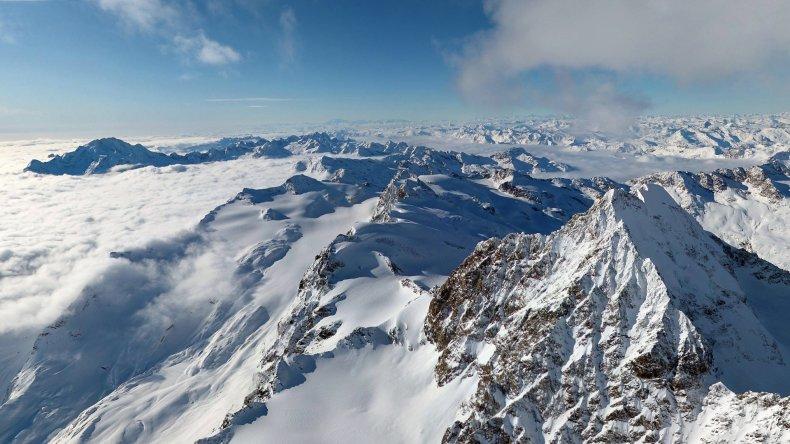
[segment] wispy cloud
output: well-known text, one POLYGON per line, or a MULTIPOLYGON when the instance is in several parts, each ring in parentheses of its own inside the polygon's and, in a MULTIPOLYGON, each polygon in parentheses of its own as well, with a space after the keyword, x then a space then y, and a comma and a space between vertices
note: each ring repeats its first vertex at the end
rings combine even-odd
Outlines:
POLYGON ((230 46, 223 45, 206 37, 203 33, 193 37, 175 36, 173 42, 180 52, 189 54, 193 54, 196 59, 204 64, 213 65, 223 65, 240 61, 242 56, 230 46))
POLYGON ((290 66, 296 61, 297 46, 296 42, 297 20, 294 10, 290 7, 286 7, 281 13, 279 19, 280 30, 281 32, 279 46, 283 66, 290 66))
POLYGON ((230 46, 222 44, 208 37, 203 29, 194 25, 190 17, 189 8, 183 7, 177 2, 164 2, 160 0, 92 0, 101 9, 116 16, 130 29, 161 35, 167 40, 172 48, 191 59, 203 64, 216 66, 239 62, 242 58, 240 54, 230 46))
POLYGON ((7 24, 3 20, 0 16, 0 43, 7 44, 13 44, 17 42, 13 34, 9 29, 7 24))
POLYGON ((0 117, 23 116, 30 116, 35 115, 38 113, 29 109, 18 108, 5 106, 0 103, 0 117))
POLYGON ((152 30, 157 26, 163 25, 172 26, 176 26, 180 19, 180 15, 176 8, 157 0, 95 0, 99 7, 103 10, 117 15, 119 19, 129 26, 136 27, 143 30, 152 30))
POLYGON ((179 76, 179 80, 184 81, 191 81, 197 78, 198 76, 197 74, 190 72, 186 72, 188 73, 184 73, 179 76))
POLYGON ((6 107, 2 105, 0 105, 0 116, 8 116, 16 114, 18 114, 17 110, 6 107))
POLYGON ((208 102, 287 102, 295 99, 290 98, 263 97, 245 97, 243 98, 210 98, 205 100, 208 102))
POLYGON ((627 94, 618 90, 614 83, 599 79, 588 79, 584 81, 575 81, 568 72, 560 70, 555 73, 553 86, 543 86, 539 91, 530 91, 530 96, 539 103, 563 114, 568 114, 577 117, 573 123, 572 132, 582 134, 592 131, 607 133, 611 135, 625 135, 635 118, 651 106, 650 100, 635 94, 627 94))

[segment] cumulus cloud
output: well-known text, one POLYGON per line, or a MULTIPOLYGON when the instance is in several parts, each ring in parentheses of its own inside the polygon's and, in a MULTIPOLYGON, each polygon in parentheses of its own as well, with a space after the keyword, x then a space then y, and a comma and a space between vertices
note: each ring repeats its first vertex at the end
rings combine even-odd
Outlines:
POLYGON ((99 8, 116 16, 129 28, 163 35, 175 49, 189 58, 203 64, 216 66, 239 62, 242 57, 234 48, 220 43, 208 37, 204 30, 192 25, 188 8, 181 7, 175 2, 164 2, 160 0, 94 0, 99 8))
POLYGON ((287 66, 293 64, 296 58, 296 37, 297 19, 295 13, 292 8, 287 7, 280 13, 279 22, 281 32, 280 41, 280 51, 283 65, 287 66))
POLYGON ((746 73, 758 72, 777 60, 787 59, 790 49, 790 2, 766 0, 743 1, 685 0, 648 1, 616 0, 584 1, 564 0, 495 0, 485 3, 486 11, 493 23, 493 27, 472 37, 455 61, 459 69, 458 87, 466 97, 476 101, 493 102, 509 98, 524 99, 524 85, 520 79, 525 72, 544 68, 570 70, 596 69, 618 74, 642 73, 662 76, 680 82, 706 81, 746 73))

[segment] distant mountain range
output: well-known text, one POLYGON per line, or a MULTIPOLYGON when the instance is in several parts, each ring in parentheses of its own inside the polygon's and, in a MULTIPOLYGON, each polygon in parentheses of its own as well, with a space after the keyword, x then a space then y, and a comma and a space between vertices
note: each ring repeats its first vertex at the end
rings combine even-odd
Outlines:
POLYGON ((741 158, 770 155, 790 149, 790 114, 721 117, 645 117, 636 120, 618 134, 586 128, 573 119, 539 118, 520 120, 492 120, 476 123, 441 124, 417 123, 368 128, 363 126, 351 127, 344 132, 349 136, 375 136, 396 139, 419 137, 423 138, 448 139, 475 143, 541 145, 559 146, 577 150, 595 150, 662 155, 669 155, 692 158, 741 158))
POLYGON ((112 264, 87 278, 78 297, 57 321, 43 329, 0 402, 0 442, 382 442, 785 442, 790 440, 790 336, 789 189, 788 153, 778 153, 763 165, 704 173, 657 173, 622 184, 603 177, 538 179, 530 174, 568 172, 575 167, 532 155, 521 146, 484 156, 397 143, 358 142, 323 132, 268 140, 261 138, 226 139, 185 154, 167 155, 115 139, 100 139, 45 162, 33 161, 26 170, 44 174, 99 174, 130 167, 154 167, 260 157, 291 158, 292 176, 277 187, 244 189, 208 213, 192 229, 168 239, 152 239, 148 245, 110 253, 112 264))
MULTIPOLYGON (((97 139, 70 152, 60 155, 55 155, 46 161, 32 160, 24 170, 41 174, 62 175, 86 175, 120 171, 148 166, 161 167, 176 165, 187 165, 239 159, 244 156, 275 158, 281 158, 309 154, 338 154, 368 157, 391 155, 404 155, 407 151, 422 152, 428 151, 425 147, 409 147, 404 143, 357 142, 351 139, 335 137, 325 133, 312 133, 307 135, 286 137, 270 140, 255 137, 243 138, 225 138, 215 142, 194 146, 187 149, 185 154, 172 153, 166 154, 151 150, 139 144, 133 145, 116 138, 97 139)), ((545 158, 532 156, 522 148, 515 148, 499 154, 492 159, 482 159, 489 165, 501 164, 512 169, 524 172, 546 172, 566 171, 572 168, 545 158)), ((474 157, 459 152, 457 156, 474 157)))

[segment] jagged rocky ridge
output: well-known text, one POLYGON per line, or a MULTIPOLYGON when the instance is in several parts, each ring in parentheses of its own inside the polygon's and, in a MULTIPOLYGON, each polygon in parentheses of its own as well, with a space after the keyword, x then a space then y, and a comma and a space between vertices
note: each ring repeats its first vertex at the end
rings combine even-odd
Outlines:
MULTIPOLYGON (((381 144, 373 142, 359 143, 343 137, 349 135, 385 137, 400 139, 413 136, 451 138, 479 143, 555 145, 574 149, 615 151, 642 154, 671 155, 696 158, 713 158, 717 157, 746 158, 786 151, 790 146, 790 125, 786 114, 766 116, 696 117, 677 118, 647 117, 638 120, 623 134, 612 135, 604 131, 581 130, 573 120, 549 118, 453 125, 400 125, 383 132, 367 130, 363 127, 337 130, 335 136, 322 132, 269 140, 259 137, 225 138, 215 142, 193 146, 184 154, 166 154, 150 150, 140 145, 132 145, 114 138, 98 139, 69 153, 57 155, 46 161, 32 160, 25 170, 45 174, 64 174, 75 175, 104 173, 118 167, 184 165, 234 159, 248 155, 262 157, 286 157, 296 154, 314 153, 355 154, 370 156, 391 154, 403 149, 403 144, 391 143, 381 144)), ((499 157, 501 162, 532 164, 536 171, 556 172, 569 170, 567 166, 520 153, 510 156, 504 151, 499 157)))
POLYGON ((246 156, 276 158, 308 154, 352 154, 369 157, 398 153, 406 149, 406 144, 390 142, 386 143, 366 142, 359 143, 349 139, 338 138, 325 133, 313 133, 304 135, 296 135, 269 140, 260 137, 226 138, 211 143, 198 145, 188 148, 185 154, 172 153, 168 154, 151 150, 139 144, 133 145, 115 138, 98 139, 62 155, 55 155, 45 162, 33 160, 24 170, 42 174, 65 175, 82 175, 106 173, 118 169, 122 170, 147 166, 161 167, 175 165, 186 165, 233 160, 246 156))
POLYGON ((787 253, 790 230, 787 223, 790 218, 790 152, 785 151, 775 155, 764 164, 745 168, 720 169, 710 172, 695 173, 682 171, 657 173, 632 180, 631 184, 657 183, 664 187, 679 205, 696 218, 705 229, 715 234, 732 245, 754 252, 786 270, 790 270, 790 258, 787 253))
MULTIPOLYGON (((581 181, 586 187, 584 192, 571 186, 571 181, 532 180, 532 184, 515 186, 511 189, 531 189, 532 200, 513 192, 509 198, 492 192, 491 187, 471 180, 491 176, 491 171, 478 169, 480 165, 490 166, 490 159, 416 147, 380 160, 321 158, 310 170, 338 183, 352 182, 380 190, 370 221, 339 236, 316 256, 315 260, 298 284, 298 292, 285 317, 278 323, 276 343, 265 353, 257 379, 257 387, 245 397, 244 406, 226 417, 218 434, 201 442, 224 442, 232 438, 236 429, 265 414, 267 401, 279 393, 303 383, 320 360, 331 359, 343 350, 380 345, 404 344, 407 326, 390 321, 378 326, 349 326, 336 317, 338 304, 363 303, 371 294, 347 287, 347 282, 376 275, 377 297, 416 294, 425 302, 429 295, 426 289, 436 282, 436 276, 445 276, 481 238, 517 231, 548 232, 557 227, 572 214, 589 206, 592 195, 598 195, 616 184, 603 181, 581 181), (384 165, 390 165, 390 181, 382 191, 378 188, 384 165), (562 208, 546 205, 540 198, 546 199, 562 208)), ((387 320, 386 310, 376 316, 387 320)), ((402 299, 406 306, 414 300, 402 299)))
MULTIPOLYGON (((367 152, 345 140, 330 150, 324 137, 296 137, 282 149, 308 154, 297 166, 298 173, 278 187, 245 190, 208 214, 195 229, 183 236, 112 254, 118 262, 89 283, 67 314, 43 332, 0 408, 0 441, 194 441, 317 440, 317 435, 301 435, 278 420, 284 410, 298 415, 308 433, 321 418, 343 430, 343 441, 401 435, 405 441, 512 439, 517 436, 574 438, 586 412, 563 408, 562 364, 552 353, 567 359, 568 341, 576 337, 571 325, 595 324, 605 296, 566 297, 564 285, 581 272, 572 266, 581 262, 591 274, 580 283, 581 296, 590 288, 627 288, 616 311, 606 321, 616 323, 610 362, 623 395, 597 388, 600 361, 582 365, 574 360, 568 371, 584 375, 594 371, 593 386, 582 376, 568 393, 593 405, 585 391, 594 386, 612 418, 586 424, 597 438, 679 436, 690 441, 741 436, 757 440, 756 430, 768 430, 765 439, 785 439, 787 397, 741 390, 771 390, 786 396, 780 378, 765 372, 784 369, 776 357, 786 358, 781 318, 749 315, 758 296, 777 297, 788 289, 787 274, 748 254, 718 242, 686 216, 680 224, 671 222, 683 212, 655 189, 643 201, 627 194, 624 186, 605 179, 534 179, 524 172, 534 166, 500 164, 495 158, 434 150, 402 144, 370 144, 367 152), (528 271, 530 278, 555 285, 536 301, 531 315, 509 311, 534 295, 512 291, 512 298, 492 299, 487 289, 516 286, 528 271), (514 413, 497 385, 510 388, 535 386, 546 399, 513 398, 514 413), (349 392, 371 394, 353 402, 353 426, 340 426, 345 404, 334 395, 349 392), (473 268, 469 264, 489 253, 485 246, 515 252, 509 260, 473 268), (759 371, 744 379, 731 365, 745 349, 759 371), (471 287, 444 304, 447 288, 468 273, 471 287), (661 408, 659 417, 629 417, 641 402, 661 408), (649 278, 653 304, 634 309, 649 278), (530 361, 510 350, 513 343, 538 351, 530 361), (684 418, 677 430, 663 430, 667 413, 684 418), (703 410, 691 426, 679 406, 703 410), (551 368, 546 377, 531 379, 542 364, 551 368), (699 266, 671 262, 691 257, 700 260, 699 266), (693 280, 713 272, 714 284, 693 280), (206 276, 200 263, 211 263, 212 276, 206 276), (529 251, 545 252, 535 265, 529 251), (492 236, 514 243, 502 248, 492 236), (708 337, 724 329, 718 344, 708 337), (519 232, 540 233, 550 237, 509 234, 519 232), (191 280, 210 291, 195 292, 191 280), (343 377, 328 377, 340 365, 343 377), (306 391, 325 395, 296 398, 306 391), (517 315, 535 322, 516 323, 517 315), (667 249, 662 257, 653 245, 667 249), (720 348, 733 344, 729 355, 720 348), (659 256, 667 262, 648 263, 659 256)), ((589 356, 602 356, 594 350, 591 332, 589 356)), ((763 312, 787 313, 786 306, 763 312)), ((273 143, 266 155, 279 155, 273 143)))
MULTIPOLYGON (((425 289, 437 284, 483 239, 523 230, 546 233, 557 229, 573 214, 592 205, 592 197, 615 185, 600 181, 540 180, 500 168, 491 158, 396 144, 374 144, 376 158, 316 156, 309 159, 311 176, 296 174, 279 187, 245 190, 204 217, 197 229, 179 238, 154 242, 140 249, 111 254, 119 261, 90 282, 63 317, 43 332, 0 408, 4 429, 1 439, 28 442, 50 439, 58 441, 162 438, 156 425, 196 414, 189 403, 182 403, 184 386, 166 377, 177 369, 191 379, 190 397, 225 412, 192 433, 195 439, 218 431, 222 437, 264 413, 267 397, 301 383, 314 360, 328 355, 307 349, 311 346, 353 348, 384 340, 380 332, 363 320, 343 323, 331 318, 335 305, 365 302, 350 289, 338 292, 338 283, 375 277, 383 308, 371 315, 378 318, 394 314, 417 295, 424 303, 429 296, 425 289), (160 401, 169 398, 164 408, 138 410, 141 418, 118 429, 124 410, 160 401), (211 291, 191 295, 180 282, 209 278, 211 291), (502 175, 518 175, 523 181, 502 193, 497 190, 502 175), (214 276, 191 275, 205 261, 213 262, 214 276), (338 237, 308 265, 317 248, 330 242, 330 234, 349 230, 353 231, 338 237), (247 370, 227 374, 232 365, 242 365, 247 370), (216 384, 216 372, 222 372, 220 388, 208 389, 216 384), (229 251, 236 260, 226 262, 229 251)), ((322 150, 309 137, 306 150, 322 150)))
POLYGON ((782 442, 790 437, 790 386, 784 376, 788 371, 788 332, 774 313, 787 311, 790 274, 744 251, 733 248, 703 230, 663 189, 649 184, 630 194, 621 190, 610 191, 585 214, 577 216, 551 236, 517 234, 481 243, 438 291, 430 306, 424 332, 441 353, 435 372, 440 385, 472 373, 479 375, 478 386, 442 439, 446 442, 715 442, 722 440, 782 442))
MULTIPOLYGON (((427 152, 437 162, 439 152, 422 146, 410 146, 403 142, 361 142, 320 132, 297 136, 290 136, 269 140, 260 137, 226 138, 211 143, 193 146, 184 154, 173 153, 167 154, 149 149, 139 144, 133 145, 115 138, 98 139, 62 155, 55 155, 46 161, 32 160, 24 170, 41 174, 64 175, 85 175, 105 173, 116 170, 125 170, 147 166, 162 167, 174 165, 186 165, 233 160, 247 156, 251 157, 284 158, 294 156, 329 154, 368 157, 391 156, 390 160, 413 161, 419 164, 427 152)), ((570 171, 571 166, 532 155, 522 148, 513 148, 488 157, 478 156, 462 153, 445 153, 443 162, 465 162, 471 167, 481 170, 501 167, 528 173, 570 171)), ((308 166, 301 160, 295 168, 302 171, 308 166)))

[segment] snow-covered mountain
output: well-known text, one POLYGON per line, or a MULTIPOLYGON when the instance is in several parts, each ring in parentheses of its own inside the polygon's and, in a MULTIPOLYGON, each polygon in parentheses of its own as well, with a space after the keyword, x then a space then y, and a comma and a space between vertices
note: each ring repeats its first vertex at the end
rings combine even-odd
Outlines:
POLYGON ((81 175, 105 173, 114 170, 125 170, 148 166, 160 167, 174 165, 188 165, 237 159, 244 156, 278 158, 304 154, 326 153, 339 154, 358 154, 368 156, 383 155, 403 147, 394 143, 360 143, 350 140, 336 138, 326 133, 314 133, 300 136, 292 136, 270 140, 260 137, 224 138, 215 142, 197 145, 188 148, 184 154, 174 153, 167 154, 149 149, 139 144, 133 145, 115 138, 98 139, 62 155, 55 155, 47 161, 32 160, 25 170, 37 173, 59 175, 81 175))
POLYGON ((656 183, 662 185, 683 208, 696 218, 705 229, 715 234, 732 245, 754 252, 786 270, 790 270, 790 256, 787 251, 790 246, 790 171, 789 152, 785 151, 774 156, 765 164, 748 168, 721 169, 708 173, 674 172, 658 173, 633 180, 635 184, 656 183))
MULTIPOLYGON (((453 140, 483 144, 540 145, 555 146, 571 150, 600 151, 692 158, 765 158, 790 149, 790 119, 787 114, 723 117, 687 117, 681 118, 649 117, 638 119, 624 135, 579 129, 574 120, 551 118, 459 124, 419 124, 404 122, 389 125, 385 130, 372 130, 364 125, 349 127, 327 125, 319 132, 270 139, 257 136, 227 138, 188 147, 183 154, 152 151, 140 145, 132 145, 115 138, 98 139, 67 154, 54 156, 46 161, 32 160, 25 170, 45 174, 65 174, 76 175, 102 173, 119 168, 125 169, 143 166, 185 165, 236 159, 243 156, 267 157, 274 158, 317 153, 371 156, 390 154, 404 149, 404 143, 357 142, 349 137, 388 139, 416 138, 420 139, 453 140)), ((521 166, 513 169, 524 169, 531 165, 534 172, 564 172, 572 170, 572 166, 529 154, 523 148, 515 147, 501 152, 495 159, 504 166, 513 168, 514 163, 521 166)))
MULTIPOLYGON (((662 173, 637 179, 628 186, 603 177, 539 179, 531 175, 569 172, 575 168, 517 147, 482 156, 401 143, 360 142, 325 132, 300 136, 228 139, 169 155, 105 138, 39 165, 43 173, 76 175, 115 171, 119 165, 159 166, 273 159, 286 162, 292 176, 276 187, 246 188, 204 215, 192 229, 133 248, 115 250, 101 267, 83 272, 78 295, 57 319, 41 331, 26 357, 4 360, 7 392, 0 399, 0 442, 468 442, 553 441, 661 442, 782 441, 790 440, 790 387, 787 383, 790 335, 783 319, 790 310, 790 274, 786 269, 788 237, 777 230, 787 206, 787 154, 778 154, 763 166, 703 173, 662 173), (717 223, 740 211, 739 224, 717 223)), ((146 171, 139 170, 76 180, 105 180, 146 171)))
POLYGON ((18 372, 0 412, 7 431, 0 438, 24 441, 85 439, 110 440, 125 436, 146 440, 188 433, 176 423, 196 416, 204 417, 202 428, 187 420, 190 440, 221 432, 220 425, 238 425, 261 408, 269 392, 284 390, 305 378, 293 360, 306 364, 317 356, 301 356, 311 342, 323 346, 353 336, 402 309, 418 294, 427 303, 427 289, 438 284, 481 240, 517 231, 548 233, 560 227, 571 215, 592 205, 592 197, 616 184, 603 181, 572 182, 534 179, 509 186, 508 192, 499 191, 503 169, 490 158, 395 144, 354 146, 353 155, 359 155, 359 148, 374 150, 375 158, 323 156, 320 141, 299 144, 317 155, 309 158, 310 172, 323 181, 298 173, 279 186, 265 189, 245 189, 227 203, 210 212, 194 231, 138 249, 113 253, 115 263, 88 282, 67 313, 40 334, 27 361, 18 372), (319 322, 335 309, 352 317, 341 325, 335 316, 330 327, 319 322), (209 406, 212 415, 194 407, 194 402, 209 406))
POLYGON ((544 157, 537 157, 532 155, 523 148, 519 147, 515 147, 508 150, 497 153, 491 156, 503 167, 527 173, 540 172, 552 173, 557 172, 565 172, 571 170, 573 167, 563 163, 553 161, 544 157))
MULTIPOLYGON (((37 173, 59 175, 85 175, 127 170, 147 166, 161 167, 173 165, 185 165, 234 160, 244 156, 274 158, 326 154, 367 157, 392 156, 390 160, 413 161, 426 157, 435 162, 439 153, 423 146, 411 146, 402 142, 359 142, 352 139, 332 136, 324 132, 266 140, 260 137, 236 138, 226 138, 215 142, 192 146, 183 154, 174 153, 166 154, 148 149, 141 145, 132 145, 116 138, 98 139, 62 155, 55 155, 48 161, 33 160, 24 170, 37 173)), ((506 169, 529 174, 537 172, 552 173, 573 170, 572 166, 542 157, 535 157, 522 147, 513 148, 495 153, 489 157, 455 152, 443 155, 445 161, 456 162, 460 160, 484 174, 484 170, 506 169)), ((306 164, 302 162, 297 165, 297 170, 305 170, 306 164)), ((328 158, 322 158, 319 162, 334 162, 328 158)), ((313 165, 313 169, 321 169, 321 165, 313 165)))
POLYGON ((630 194, 621 190, 610 191, 583 215, 577 216, 552 236, 516 234, 482 243, 447 280, 430 303, 425 332, 441 354, 435 370, 440 385, 475 374, 479 380, 474 393, 463 405, 442 439, 447 442, 582 442, 673 442, 734 440, 783 442, 789 438, 788 330, 778 314, 790 309, 790 274, 742 250, 733 249, 705 231, 660 188, 650 184, 630 194))
POLYGON ((172 165, 191 164, 235 159, 251 152, 253 146, 259 144, 260 140, 234 140, 221 147, 214 147, 206 151, 193 151, 183 155, 175 153, 167 154, 150 150, 139 144, 133 145, 115 138, 104 138, 95 140, 70 152, 63 155, 55 155, 47 161, 32 160, 24 170, 43 174, 66 175, 77 175, 106 173, 118 167, 133 168, 145 166, 153 166, 160 167, 172 165))
POLYGON ((586 151, 611 151, 628 153, 666 155, 693 158, 738 158, 765 157, 790 148, 790 116, 786 114, 720 117, 711 116, 693 117, 645 117, 637 119, 621 134, 612 134, 583 126, 573 119, 551 118, 534 118, 519 120, 491 120, 483 122, 443 123, 419 123, 391 125, 385 129, 357 127, 347 128, 344 133, 352 137, 364 135, 398 139, 411 138, 451 139, 482 144, 500 144, 547 145, 586 151))

